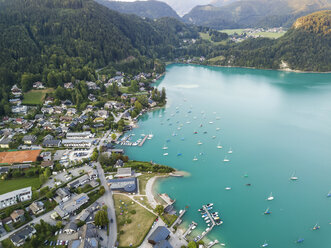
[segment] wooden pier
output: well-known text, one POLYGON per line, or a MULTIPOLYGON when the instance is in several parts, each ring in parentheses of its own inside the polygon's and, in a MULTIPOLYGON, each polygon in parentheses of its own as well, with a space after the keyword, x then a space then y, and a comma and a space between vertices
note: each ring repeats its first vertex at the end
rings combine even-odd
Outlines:
POLYGON ((212 216, 209 212, 208 207, 205 205, 203 205, 203 209, 207 214, 207 215, 211 221, 212 225, 205 230, 201 235, 202 236, 197 236, 195 239, 196 242, 200 241, 202 239, 213 229, 216 224, 215 221, 212 216))
POLYGON ((148 137, 148 135, 145 135, 145 136, 138 146, 140 147, 144 144, 148 137))
POLYGON ((170 228, 171 229, 173 229, 174 226, 181 221, 182 216, 186 213, 186 210, 184 210, 186 209, 182 210, 180 214, 176 220, 175 221, 170 228))

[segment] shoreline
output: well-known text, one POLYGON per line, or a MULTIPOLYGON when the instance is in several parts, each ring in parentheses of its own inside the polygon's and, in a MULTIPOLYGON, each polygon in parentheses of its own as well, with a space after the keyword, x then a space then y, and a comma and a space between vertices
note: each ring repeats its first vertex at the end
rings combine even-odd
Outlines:
POLYGON ((206 66, 220 68, 236 68, 251 69, 258 70, 273 71, 286 72, 290 72, 304 74, 331 74, 331 71, 323 72, 310 71, 294 70, 289 68, 285 69, 279 69, 261 68, 254 67, 238 66, 213 65, 194 63, 175 62, 170 62, 172 63, 167 64, 167 66, 170 65, 180 64, 181 65, 191 65, 202 66, 206 66))

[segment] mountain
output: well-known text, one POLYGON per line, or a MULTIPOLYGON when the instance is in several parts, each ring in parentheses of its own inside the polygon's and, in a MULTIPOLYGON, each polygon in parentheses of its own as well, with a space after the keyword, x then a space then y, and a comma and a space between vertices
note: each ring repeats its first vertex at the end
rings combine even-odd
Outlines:
POLYGON ((191 9, 198 5, 204 5, 209 4, 211 0, 161 0, 169 5, 181 16, 188 13, 191 9))
POLYGON ((314 13, 300 18, 296 20, 290 29, 285 35, 278 39, 274 40, 263 38, 248 40, 228 47, 220 46, 216 48, 209 54, 209 58, 215 58, 208 61, 210 64, 228 66, 243 66, 268 69, 288 69, 306 71, 313 71, 320 72, 331 71, 331 10, 327 10, 314 13))
POLYGON ((176 12, 168 5, 164 2, 156 1, 145 1, 123 2, 119 1, 99 0, 94 0, 97 2, 113 10, 123 13, 129 14, 133 14, 137 15, 141 17, 145 17, 153 19, 157 18, 156 19, 164 17, 170 17, 178 19, 180 19, 180 18, 176 12))
POLYGON ((320 10, 331 8, 331 0, 252 0, 238 1, 214 0, 212 5, 207 5, 197 6, 188 13, 183 18, 186 22, 218 29, 235 28, 260 27, 277 27, 281 26, 290 27, 293 22, 299 17, 320 10))

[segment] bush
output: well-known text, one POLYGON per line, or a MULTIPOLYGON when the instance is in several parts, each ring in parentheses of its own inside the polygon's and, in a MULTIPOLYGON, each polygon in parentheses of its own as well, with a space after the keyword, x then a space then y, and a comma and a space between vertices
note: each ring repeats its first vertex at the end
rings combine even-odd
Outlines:
POLYGON ((133 222, 132 221, 131 219, 127 219, 127 223, 129 224, 133 222))
POLYGON ((136 214, 136 210, 131 210, 130 213, 132 214, 136 214))
POLYGON ((124 233, 124 231, 122 229, 120 232, 120 235, 123 235, 124 233))

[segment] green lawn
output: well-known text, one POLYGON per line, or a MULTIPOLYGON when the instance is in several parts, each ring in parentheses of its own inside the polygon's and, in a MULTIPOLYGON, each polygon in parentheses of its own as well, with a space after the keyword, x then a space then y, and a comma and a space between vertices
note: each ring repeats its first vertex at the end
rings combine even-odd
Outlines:
MULTIPOLYGON (((268 32, 259 32, 253 34, 255 35, 259 35, 263 37, 276 39, 284 35, 286 33, 285 31, 280 33, 268 32)), ((227 33, 229 35, 233 35, 234 33, 241 34, 246 32, 246 30, 244 29, 226 29, 224 30, 220 30, 220 32, 227 33)))
POLYGON ((118 230, 119 234, 118 238, 119 242, 119 247, 136 247, 140 245, 144 239, 155 219, 156 219, 156 215, 155 215, 139 205, 126 196, 122 195, 114 194, 114 198, 116 217, 118 225, 118 230), (132 210, 136 211, 133 215, 132 210))
POLYGON ((46 94, 46 93, 50 93, 54 90, 51 88, 47 89, 41 90, 31 90, 26 93, 24 93, 23 99, 22 103, 24 104, 33 105, 37 105, 42 104, 45 98, 46 94))
POLYGON ((227 41, 228 40, 224 40, 219 42, 215 42, 211 40, 211 36, 207 33, 203 33, 201 32, 199 33, 201 38, 202 39, 207 40, 211 42, 216 45, 223 44, 221 45, 226 45, 227 41))
POLYGON ((40 184, 39 177, 34 177, 32 178, 18 178, 7 180, 0 180, 0 194, 4 194, 8 192, 30 186, 33 188, 37 189, 41 186, 40 184))

